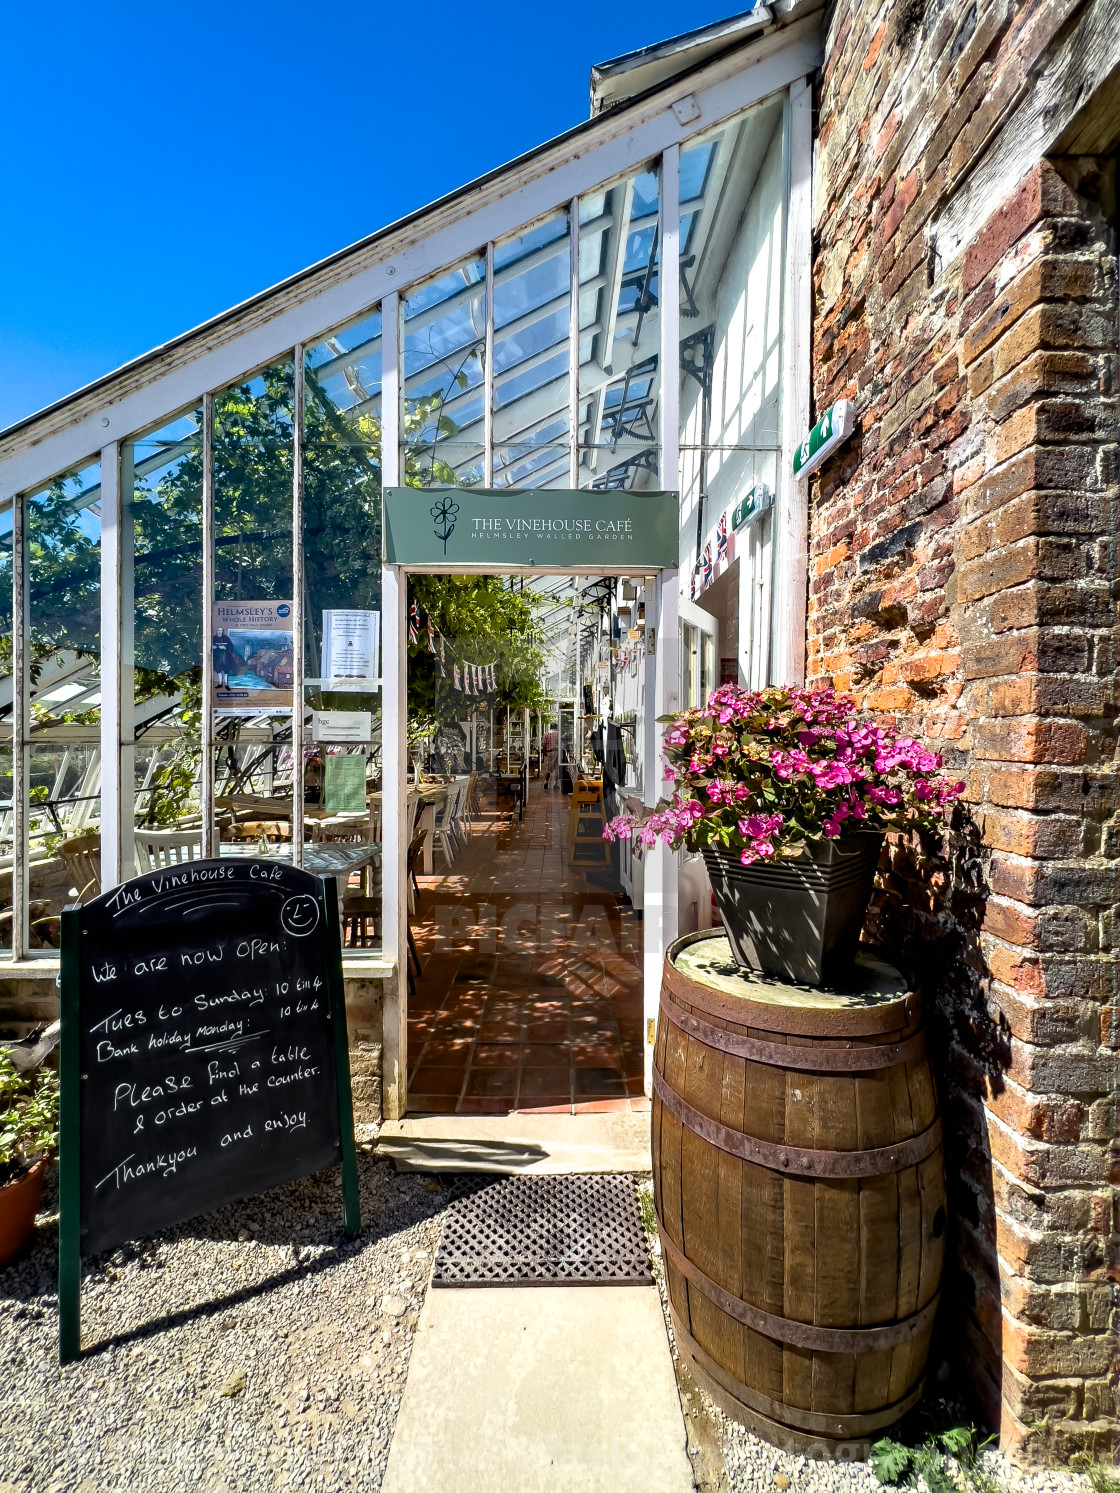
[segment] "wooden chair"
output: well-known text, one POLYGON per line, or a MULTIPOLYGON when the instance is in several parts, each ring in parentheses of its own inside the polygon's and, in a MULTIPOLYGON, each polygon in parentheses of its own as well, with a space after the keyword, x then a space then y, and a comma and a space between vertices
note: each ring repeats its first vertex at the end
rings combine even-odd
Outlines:
POLYGON ((380 941, 381 931, 381 897, 379 888, 375 895, 358 892, 345 894, 342 901, 342 914, 344 930, 348 930, 347 945, 351 947, 364 947, 380 941))
POLYGON ((101 894, 101 843, 99 834, 87 834, 63 840, 59 847, 59 854, 67 871, 70 885, 75 890, 78 903, 87 902, 101 894))
POLYGON ((463 790, 458 784, 452 784, 443 803, 436 808, 433 836, 443 851, 448 868, 461 848, 456 831, 456 823, 463 790))
POLYGON ((165 831, 144 830, 135 832, 136 859, 140 874, 157 871, 202 858, 202 842, 201 831, 165 831))

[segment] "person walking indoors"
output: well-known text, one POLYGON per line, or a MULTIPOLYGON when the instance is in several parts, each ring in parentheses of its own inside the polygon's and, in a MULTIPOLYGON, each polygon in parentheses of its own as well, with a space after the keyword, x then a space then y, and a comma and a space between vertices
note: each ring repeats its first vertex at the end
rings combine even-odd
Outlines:
POLYGON ((558 755, 558 733, 556 724, 550 722, 549 726, 543 737, 541 745, 542 755, 542 764, 544 783, 544 791, 548 791, 551 779, 557 769, 558 755))

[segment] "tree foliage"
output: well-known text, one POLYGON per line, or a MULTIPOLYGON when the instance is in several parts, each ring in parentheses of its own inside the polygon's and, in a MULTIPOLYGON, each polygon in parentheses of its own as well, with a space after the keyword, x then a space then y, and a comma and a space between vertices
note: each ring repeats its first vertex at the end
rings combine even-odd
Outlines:
POLYGON ((419 643, 409 645, 408 697, 410 718, 437 725, 464 718, 472 707, 484 702, 502 710, 538 709, 545 701, 540 682, 545 660, 533 623, 534 593, 511 588, 501 576, 410 576, 409 601, 415 601, 448 643, 445 679, 440 674, 438 659, 429 652, 426 627, 421 626, 419 643), (489 697, 477 697, 453 690, 452 663, 495 664, 497 692, 489 697))

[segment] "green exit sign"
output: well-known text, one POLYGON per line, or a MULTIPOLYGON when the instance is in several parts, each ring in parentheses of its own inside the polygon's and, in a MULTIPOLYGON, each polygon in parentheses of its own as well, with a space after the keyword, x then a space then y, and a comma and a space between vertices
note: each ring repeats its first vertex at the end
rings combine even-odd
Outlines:
POLYGON ((851 401, 840 400, 828 410, 812 428, 808 436, 796 449, 793 460, 794 476, 805 477, 818 468, 851 434, 854 424, 854 407, 851 401))
POLYGON ((734 532, 738 532, 754 520, 772 505, 772 495, 769 488, 764 484, 758 484, 749 491, 735 506, 732 512, 731 523, 734 532))

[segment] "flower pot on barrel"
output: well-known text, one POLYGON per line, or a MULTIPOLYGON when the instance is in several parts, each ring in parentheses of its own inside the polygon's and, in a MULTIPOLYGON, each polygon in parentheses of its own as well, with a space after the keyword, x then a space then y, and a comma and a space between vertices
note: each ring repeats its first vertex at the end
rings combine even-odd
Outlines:
MULTIPOLYGON (((39 1205, 48 1156, 57 1149, 58 1115, 58 1079, 50 1069, 17 1067, 9 1051, 0 1046, 0 1268, 20 1254, 31 1235, 39 1205)), ((12 1047, 18 1061, 20 1050, 35 1051, 25 1042, 12 1047)))
POLYGON ((943 779, 940 758, 888 728, 859 718, 852 700, 828 691, 774 690, 748 692, 724 685, 704 707, 671 718, 665 739, 676 791, 642 822, 629 813, 612 822, 609 832, 699 848, 705 856, 724 927, 679 939, 667 952, 654 1057, 652 1137, 655 1201, 675 1334, 699 1379, 726 1409, 781 1445, 859 1457, 919 1399, 938 1299, 946 1226, 944 1173, 936 1092, 926 1051, 920 992, 858 939, 885 833, 935 828, 963 786, 943 779))

